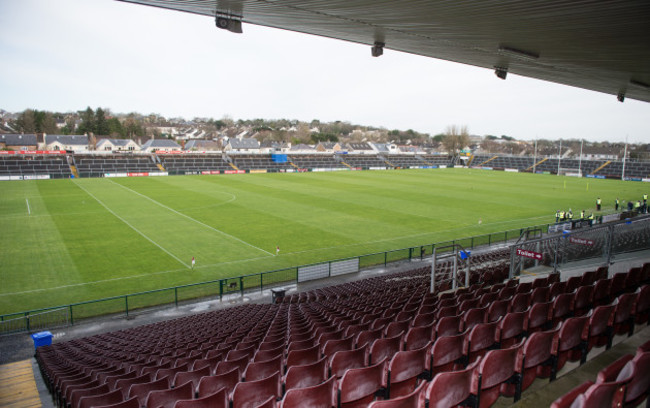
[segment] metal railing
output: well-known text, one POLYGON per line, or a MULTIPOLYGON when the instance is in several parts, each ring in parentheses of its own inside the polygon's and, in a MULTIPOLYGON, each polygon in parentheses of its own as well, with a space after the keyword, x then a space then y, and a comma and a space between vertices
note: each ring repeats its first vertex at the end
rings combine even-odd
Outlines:
MULTIPOLYGON (((190 284, 116 296, 53 307, 0 315, 0 335, 19 332, 27 332, 66 325, 73 325, 81 320, 104 315, 123 315, 127 317, 131 314, 166 305, 173 305, 177 306, 181 303, 203 299, 222 300, 224 296, 237 294, 242 296, 246 293, 259 292, 286 285, 299 283, 299 269, 321 265, 328 272, 319 279, 333 276, 332 265, 351 260, 358 260, 358 268, 354 272, 398 262, 422 259, 433 254, 434 248, 439 248, 438 256, 450 251, 450 248, 459 245, 467 249, 501 244, 518 239, 528 227, 503 231, 417 246, 298 266, 259 273, 190 284), (53 312, 66 310, 66 317, 63 323, 59 313, 53 312), (39 323, 35 324, 35 316, 39 316, 39 323)), ((546 230, 551 223, 534 226, 546 230)))

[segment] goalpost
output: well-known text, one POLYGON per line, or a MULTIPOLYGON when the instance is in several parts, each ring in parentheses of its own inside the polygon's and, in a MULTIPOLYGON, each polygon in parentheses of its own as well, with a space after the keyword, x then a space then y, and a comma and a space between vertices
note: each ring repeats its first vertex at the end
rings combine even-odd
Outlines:
POLYGON ((582 173, 581 169, 575 168, 564 168, 560 167, 559 169, 558 167, 558 175, 561 175, 573 177, 582 177, 582 173))

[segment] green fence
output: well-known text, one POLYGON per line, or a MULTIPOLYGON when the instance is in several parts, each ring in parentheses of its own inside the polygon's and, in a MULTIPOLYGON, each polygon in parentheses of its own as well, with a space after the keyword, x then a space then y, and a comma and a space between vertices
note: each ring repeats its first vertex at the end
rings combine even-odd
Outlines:
POLYGON ((0 315, 0 334, 39 330, 75 324, 81 320, 102 315, 122 315, 127 317, 133 313, 156 307, 203 299, 222 300, 224 296, 236 294, 241 296, 245 293, 258 292, 298 282, 298 272, 299 268, 347 260, 358 259, 359 270, 380 266, 385 266, 391 263, 422 258, 432 254, 434 247, 446 247, 453 244, 459 244, 466 249, 472 249, 479 246, 490 246, 504 243, 518 238, 527 228, 542 228, 545 232, 550 224, 543 224, 532 227, 521 228, 442 242, 364 255, 309 265, 304 265, 266 272, 180 286, 124 295, 48 308, 4 315, 0 315), (65 310, 64 317, 61 310, 65 310))

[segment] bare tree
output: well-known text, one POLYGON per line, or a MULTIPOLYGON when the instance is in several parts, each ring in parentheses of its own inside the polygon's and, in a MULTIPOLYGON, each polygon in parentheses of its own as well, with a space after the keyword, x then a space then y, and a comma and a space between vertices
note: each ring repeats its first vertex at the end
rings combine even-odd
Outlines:
POLYGON ((442 142, 443 145, 448 152, 453 155, 457 155, 460 151, 469 144, 469 136, 467 126, 450 125, 446 129, 442 142))

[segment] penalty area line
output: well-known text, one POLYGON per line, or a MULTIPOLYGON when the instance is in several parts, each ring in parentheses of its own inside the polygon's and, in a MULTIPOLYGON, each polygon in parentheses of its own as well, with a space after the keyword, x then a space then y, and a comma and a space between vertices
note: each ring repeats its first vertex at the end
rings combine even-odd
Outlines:
POLYGON ((224 232, 218 229, 206 224, 187 215, 180 212, 157 201, 148 196, 127 187, 113 181, 114 180, 109 180, 110 182, 119 186, 154 203, 155 204, 172 212, 198 224, 206 228, 216 232, 239 242, 253 248, 272 256, 274 256, 273 254, 263 249, 249 243, 239 238, 224 232))
POLYGON ((28 199, 26 197, 25 201, 26 200, 27 211, 28 215, 31 215, 31 211, 28 199))
POLYGON ((108 211, 113 215, 124 223, 148 241, 153 244, 173 258, 188 269, 191 269, 191 267, 169 251, 154 241, 152 239, 136 228, 123 218, 118 215, 100 200, 91 193, 86 189, 75 181, 75 184, 101 205, 108 211))

